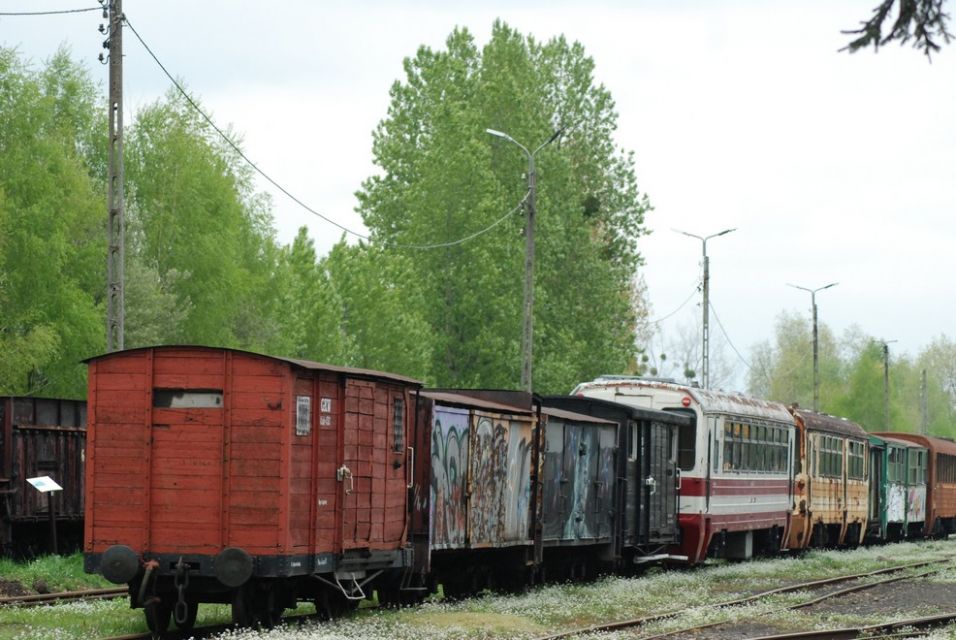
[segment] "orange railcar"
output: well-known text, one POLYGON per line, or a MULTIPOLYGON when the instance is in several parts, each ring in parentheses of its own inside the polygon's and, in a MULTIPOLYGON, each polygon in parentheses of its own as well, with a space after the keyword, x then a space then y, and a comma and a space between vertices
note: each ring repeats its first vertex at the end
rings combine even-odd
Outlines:
POLYGON ((801 549, 808 546, 853 545, 860 544, 865 533, 868 513, 867 448, 868 436, 864 429, 851 421, 794 407, 790 408, 796 427, 796 458, 794 486, 794 505, 788 548, 801 549))
POLYGON ((87 571, 101 573, 116 584, 129 583, 133 607, 144 607, 151 629, 165 629, 173 612, 179 627, 190 628, 199 602, 231 602, 235 621, 243 625, 273 618, 300 599, 310 599, 325 607, 348 606, 375 583, 406 566, 407 488, 410 479, 408 427, 413 414, 410 391, 421 386, 416 381, 396 375, 217 348, 172 346, 120 351, 89 360, 89 416, 86 482, 85 562, 87 571))

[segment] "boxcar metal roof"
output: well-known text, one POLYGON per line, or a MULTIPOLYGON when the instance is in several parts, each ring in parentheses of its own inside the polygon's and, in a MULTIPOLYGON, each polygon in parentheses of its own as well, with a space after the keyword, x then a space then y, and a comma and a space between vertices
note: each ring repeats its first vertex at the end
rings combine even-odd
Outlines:
POLYGON ((463 393, 459 393, 449 390, 436 390, 426 389, 421 391, 419 395, 433 400, 439 403, 471 407, 502 413, 518 413, 526 415, 531 414, 531 409, 522 407, 495 402, 463 393))
POLYGON ((884 432, 875 434, 881 437, 891 437, 895 440, 905 440, 914 443, 919 446, 926 448, 936 453, 941 453, 956 456, 956 442, 941 438, 919 434, 896 432, 884 432))
POLYGON ((510 408, 528 412, 533 412, 533 394, 523 391, 504 389, 478 388, 429 388, 428 392, 444 392, 482 400, 506 406, 510 408))
POLYGON ((870 436, 875 436, 885 441, 895 445, 910 448, 927 448, 919 444, 902 439, 896 436, 905 435, 900 433, 875 433, 870 436))
POLYGON ((790 411, 804 423, 809 430, 829 432, 848 437, 852 437, 867 440, 868 433, 858 424, 847 419, 795 407, 790 407, 790 411))
POLYGON ((605 424, 618 425, 619 423, 614 421, 589 415, 548 406, 542 406, 542 413, 556 418, 576 422, 586 422, 600 424, 605 424))
POLYGON ((688 416, 675 412, 650 409, 604 399, 585 396, 547 396, 541 399, 548 406, 556 404, 565 408, 573 407, 577 411, 603 409, 605 414, 616 413, 622 414, 637 420, 653 420, 671 422, 679 424, 690 424, 693 420, 688 416))
POLYGON ((111 352, 92 357, 82 361, 86 363, 106 359, 120 355, 149 350, 177 350, 188 349, 218 351, 225 351, 282 361, 301 368, 312 370, 327 371, 361 377, 386 379, 414 385, 421 386, 422 382, 413 378, 388 372, 358 368, 347 367, 318 362, 259 353, 240 349, 199 345, 157 345, 111 352))

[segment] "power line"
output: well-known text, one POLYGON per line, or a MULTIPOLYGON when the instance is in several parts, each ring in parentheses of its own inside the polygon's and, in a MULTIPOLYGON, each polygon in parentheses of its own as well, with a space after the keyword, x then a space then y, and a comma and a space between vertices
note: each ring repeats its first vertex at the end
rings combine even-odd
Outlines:
POLYGON ((9 12, 0 12, 0 16, 41 16, 54 15, 69 14, 87 12, 102 10, 102 7, 90 7, 88 8, 83 8, 60 10, 41 11, 9 12))
POLYGON ((740 353, 734 345, 721 322, 717 313, 711 302, 709 305, 710 309, 713 313, 718 325, 731 348, 743 364, 751 371, 752 367, 749 363, 740 353))
POLYGON ((291 193, 262 170, 250 159, 241 150, 212 120, 198 105, 166 68, 139 34, 126 17, 125 22, 134 35, 150 56, 189 104, 224 141, 246 162, 260 175, 289 198, 307 211, 347 233, 368 241, 369 236, 356 232, 333 220, 312 208, 291 193))
MULTIPOLYGON (((294 195, 264 171, 245 154, 212 120, 199 106, 166 68, 128 20, 124 18, 125 23, 150 56, 189 104, 218 135, 256 172, 281 192, 306 211, 349 234, 364 240, 371 241, 371 236, 354 231, 324 215, 311 207, 294 195)), ((512 215, 523 206, 531 192, 527 192, 517 205, 489 226, 462 238, 448 242, 428 244, 385 244, 388 248, 425 250, 450 247, 469 241, 490 231, 512 215)))
POLYGON ((386 247, 405 249, 430 249, 450 247, 461 244, 490 231, 518 211, 526 202, 530 194, 530 189, 517 205, 490 225, 478 231, 457 240, 448 242, 423 245, 407 244, 391 245, 385 244, 386 247))
POLYGON ((696 295, 699 290, 699 287, 695 287, 695 289, 691 293, 675 310, 668 314, 662 317, 657 319, 650 322, 650 324, 659 324, 664 321, 668 319, 676 314, 696 295))

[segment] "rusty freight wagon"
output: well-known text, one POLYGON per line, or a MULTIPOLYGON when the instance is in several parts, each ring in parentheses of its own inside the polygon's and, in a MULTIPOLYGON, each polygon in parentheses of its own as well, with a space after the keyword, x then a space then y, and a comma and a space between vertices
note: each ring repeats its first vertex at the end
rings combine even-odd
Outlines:
MULTIPOLYGON (((445 389, 421 391, 417 396, 415 496, 412 527, 417 575, 427 577, 429 589, 441 584, 446 596, 473 594, 487 587, 524 585, 536 565, 535 539, 540 522, 538 420, 530 394, 504 391, 445 389)), ((384 591, 387 600, 414 597, 414 582, 398 593, 394 588, 384 591)))
POLYGON ((411 482, 409 423, 412 414, 411 393, 420 383, 398 375, 210 347, 168 346, 121 351, 89 359, 89 413, 85 561, 87 571, 101 573, 113 583, 130 585, 131 606, 145 609, 147 623, 157 633, 173 618, 179 628, 191 628, 200 602, 230 603, 236 624, 270 623, 299 600, 310 600, 327 613, 352 606, 406 565, 407 488, 411 482))
POLYGON ((27 556, 46 551, 79 549, 82 542, 84 506, 84 461, 86 430, 86 402, 76 400, 26 397, 0 397, 0 528, 0 548, 4 555, 27 556), (26 479, 47 476, 63 487, 61 491, 41 495, 26 479), (51 531, 50 518, 51 498, 53 507, 54 525, 51 531))
POLYGON ((893 432, 876 435, 889 436, 913 443, 928 450, 928 461, 926 487, 926 516, 924 534, 940 536, 956 532, 956 442, 946 439, 916 434, 893 432))
POLYGON ((572 396, 551 396, 542 400, 547 408, 555 407, 612 421, 617 424, 616 450, 613 462, 617 483, 614 498, 614 555, 619 571, 626 572, 641 563, 663 560, 687 560, 683 557, 669 555, 669 548, 679 544, 679 529, 677 520, 679 492, 679 471, 677 465, 677 445, 679 428, 690 426, 690 418, 671 412, 656 411, 595 398, 572 396))
POLYGON ((794 407, 789 408, 795 420, 794 507, 788 545, 792 549, 802 549, 808 546, 859 545, 862 541, 867 528, 868 506, 868 435, 862 427, 848 420, 794 407))

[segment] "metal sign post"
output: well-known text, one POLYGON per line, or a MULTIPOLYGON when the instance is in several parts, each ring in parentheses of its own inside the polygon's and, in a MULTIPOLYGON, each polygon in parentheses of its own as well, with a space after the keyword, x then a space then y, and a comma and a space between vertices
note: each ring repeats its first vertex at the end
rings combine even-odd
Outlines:
POLYGON ((47 495, 50 527, 50 546, 52 554, 58 554, 58 549, 57 533, 54 506, 54 496, 55 492, 63 490, 61 486, 48 476, 40 476, 42 477, 28 478, 27 480, 36 490, 47 495))

